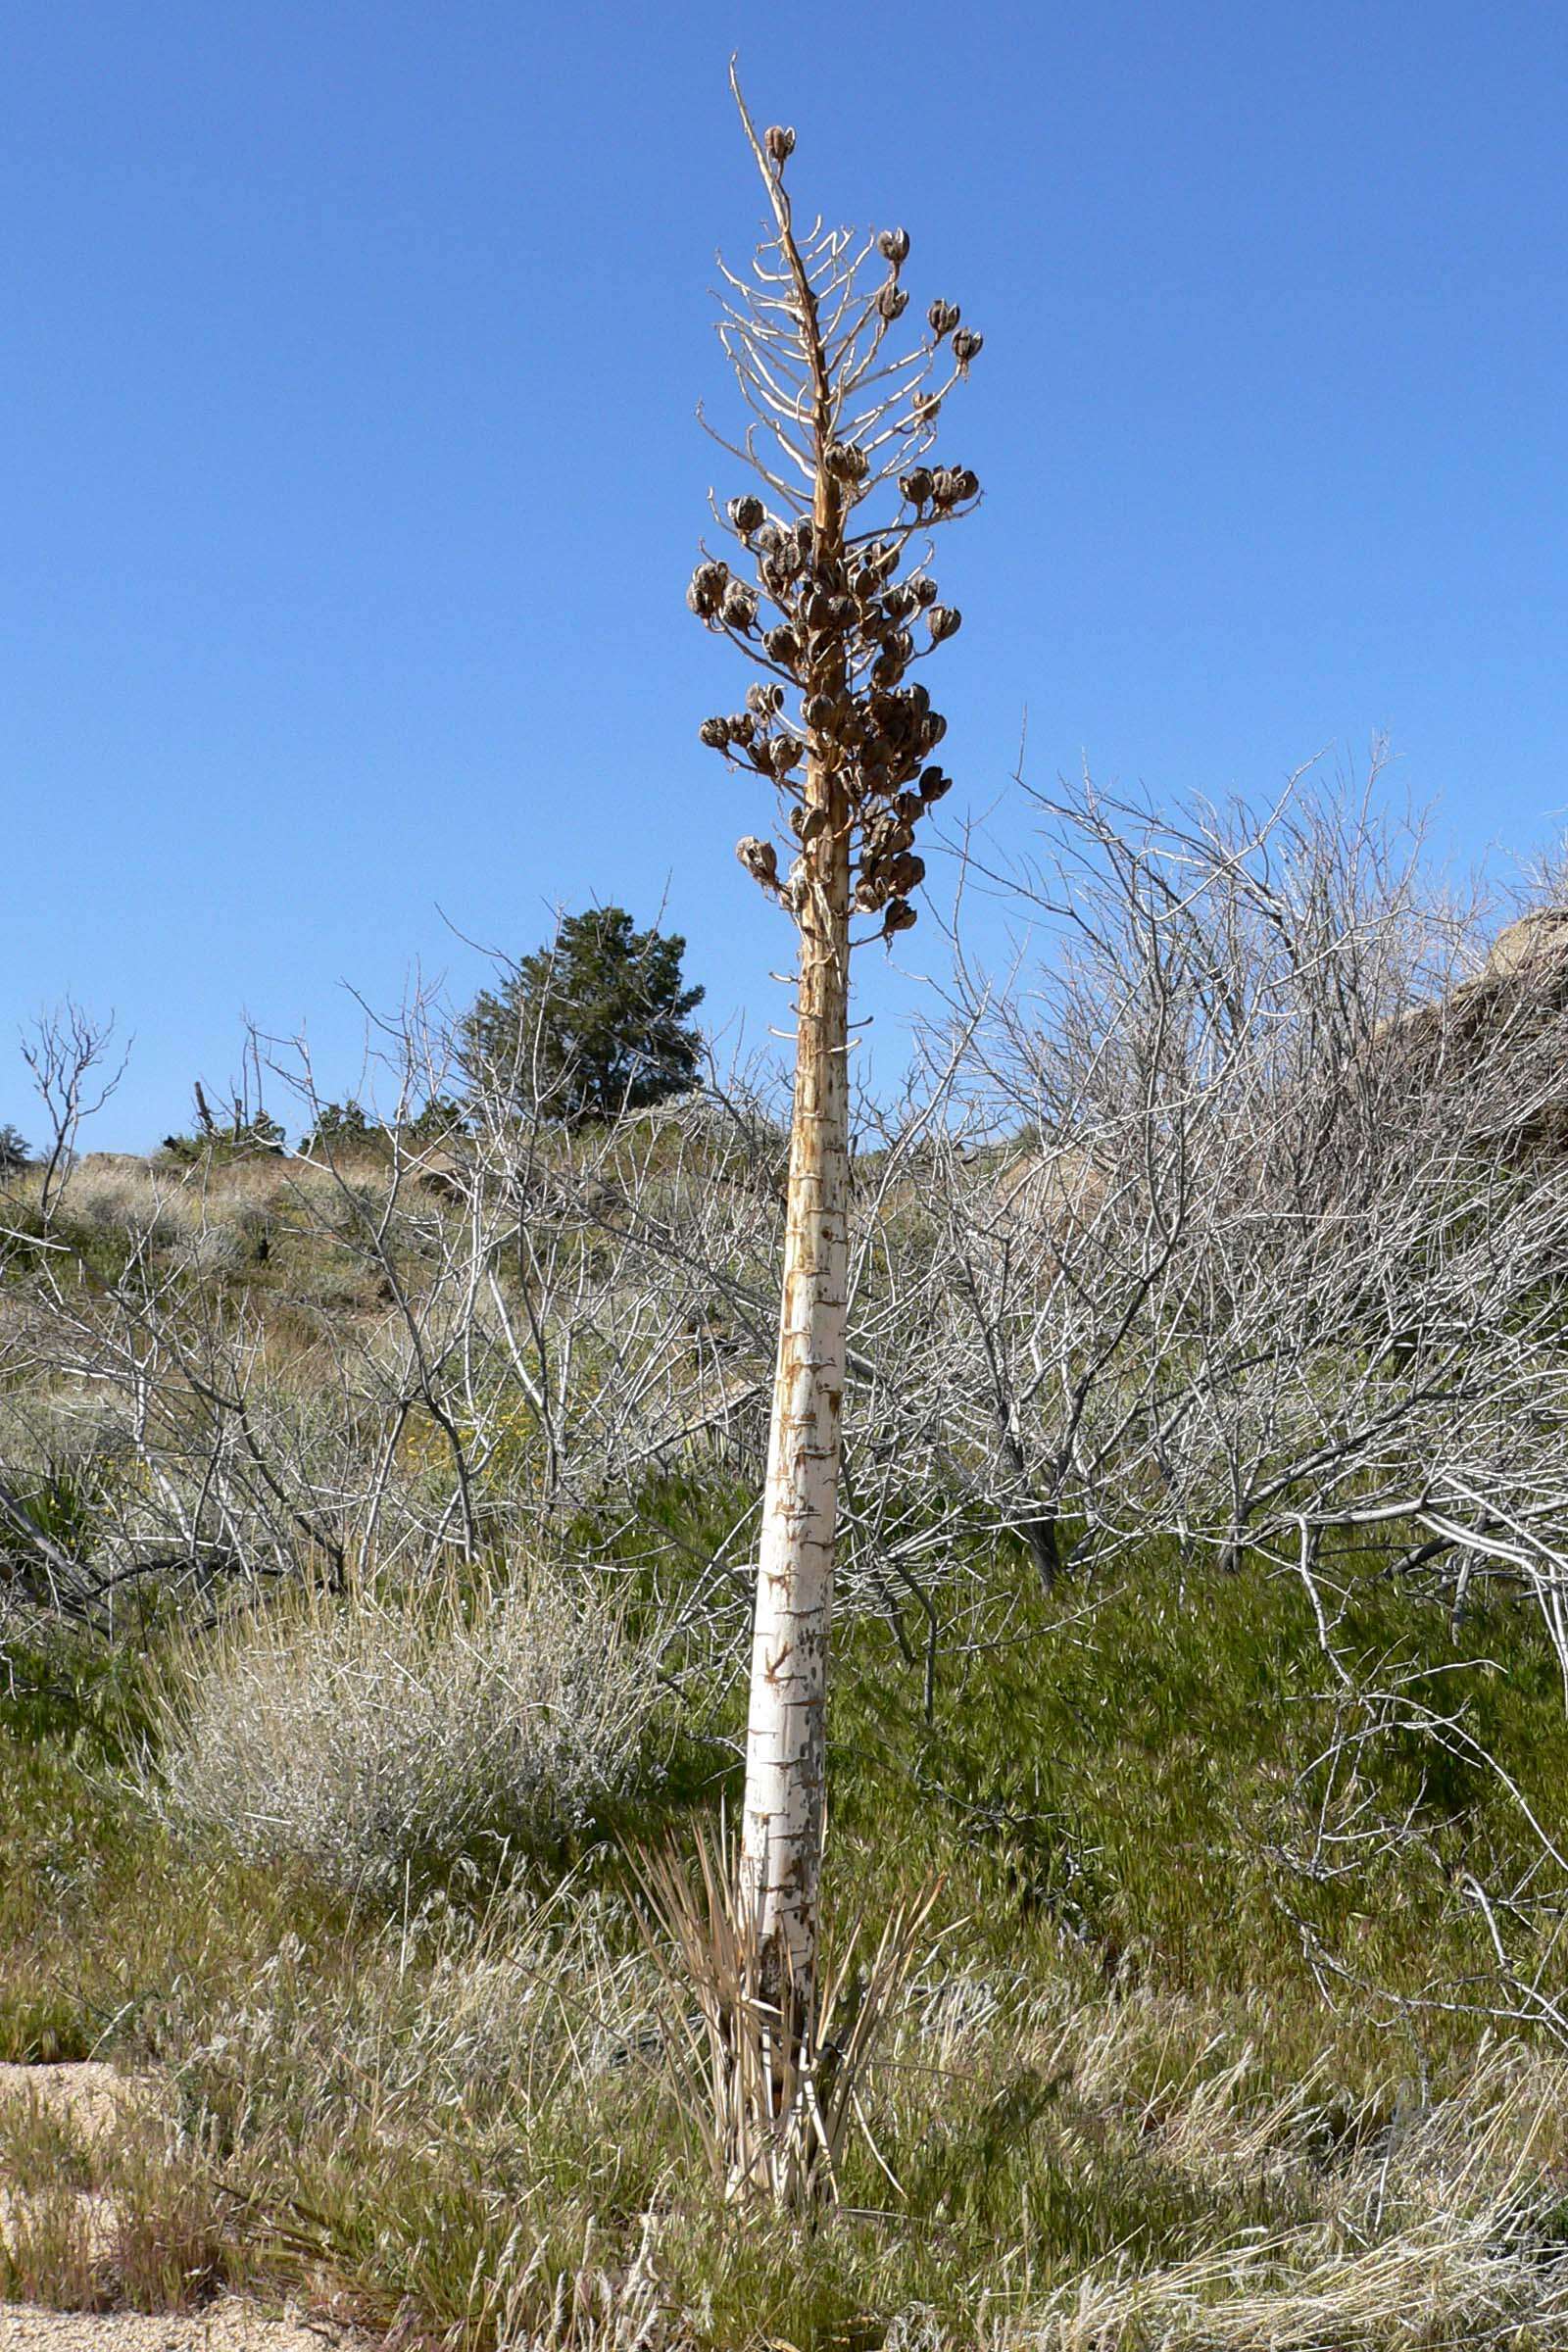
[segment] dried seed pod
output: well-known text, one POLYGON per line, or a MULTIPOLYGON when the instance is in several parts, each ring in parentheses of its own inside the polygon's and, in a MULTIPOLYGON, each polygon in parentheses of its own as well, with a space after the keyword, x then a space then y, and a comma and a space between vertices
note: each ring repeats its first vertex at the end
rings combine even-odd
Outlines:
POLYGON ((959 306, 938 299, 931 304, 927 314, 928 323, 935 338, 940 341, 958 325, 960 315, 959 306))
POLYGON ((736 856, 752 876, 765 888, 777 888, 779 880, 776 850, 773 844, 757 837, 745 837, 736 843, 736 856))
POLYGON ((891 804, 892 812, 899 822, 912 827, 924 812, 925 804, 920 795, 906 791, 900 791, 894 798, 891 804))
POLYGON ((746 701, 748 709, 759 716, 765 718, 782 710, 785 690, 778 683, 769 681, 755 681, 747 686, 746 701))
POLYGON ((764 556, 772 556, 777 552, 785 536, 777 522, 765 521, 755 533, 755 546, 758 552, 764 556))
POLYGON ((940 766, 934 765, 927 768, 920 777, 919 792, 922 803, 929 806, 942 798, 952 787, 953 780, 940 766))
POLYGON ((878 252, 897 270, 907 258, 910 248, 910 241, 907 231, 902 227, 882 231, 877 238, 878 252))
POLYGON ((726 510, 729 521, 738 534, 746 538, 760 529, 765 519, 765 510, 760 499, 750 493, 729 500, 726 510))
POLYGON ((782 624, 769 630, 764 637, 763 643, 769 659, 783 666, 794 668, 800 657, 800 646, 795 630, 787 624, 782 624))
POLYGON ((838 600, 825 590, 815 589, 806 599, 803 609, 803 616, 808 626, 814 630, 826 630, 834 625, 838 611, 838 600))
POLYGON ((893 585, 887 590, 884 600, 885 609, 890 620, 896 624, 902 623, 911 617, 918 609, 918 600, 909 584, 901 582, 893 585))
POLYGON ((875 308, 880 318, 887 323, 895 322, 908 306, 908 292, 890 279, 879 289, 875 299, 875 308))
POLYGON ((942 406, 941 395, 920 390, 911 396, 911 409, 918 422, 928 424, 933 422, 939 414, 942 406))
POLYGON ((908 474, 901 476, 899 486, 904 500, 919 508, 930 502, 932 491, 932 472, 927 466, 915 466, 908 474))
POLYGON ((921 746, 924 751, 933 750, 943 738, 947 730, 946 718, 939 712, 933 710, 923 718, 920 729, 921 746))
POLYGON ((895 655, 883 653, 873 664, 871 674, 873 684, 880 689, 889 689, 898 685, 903 679, 906 663, 895 655))
POLYGON ((765 129, 763 142, 766 154, 777 170, 781 170, 796 145, 796 132, 792 126, 773 124, 765 129))
POLYGON ((875 722, 881 742, 883 760, 894 759, 912 738, 911 716, 906 708, 895 702, 885 689, 878 690, 885 697, 875 722))
POLYGON ((932 497, 938 509, 945 512, 958 501, 958 476, 954 468, 942 467, 934 471, 932 497))
POLYGON ((926 620, 933 645, 939 644, 955 635, 962 623, 959 609, 934 604, 927 610, 926 620))
POLYGON ((980 488, 978 478, 972 469, 966 467, 956 469, 956 495, 959 501, 968 501, 978 496, 980 488))
POLYGON ((862 830, 866 854, 875 858, 887 858, 911 848, 914 840, 913 826, 898 816, 893 806, 881 806, 865 819, 862 830))
POLYGON ((732 741, 744 745, 751 745, 758 731, 755 716, 748 710, 730 715, 724 722, 732 741))
POLYGON ((808 696, 804 703, 802 714, 807 725, 815 732, 820 732, 831 727, 837 715, 838 706, 836 699, 830 695, 818 693, 808 696))
POLYGON ((929 608, 937 603, 940 592, 938 584, 930 575, 924 575, 909 583, 918 605, 923 608, 929 608))
POLYGON ((952 348, 954 358, 961 370, 966 370, 983 346, 983 335, 971 329, 961 329, 954 334, 952 348))
POLYGON ((759 601, 756 591, 741 581, 732 579, 724 590, 719 615, 727 626, 742 633, 749 631, 755 624, 758 616, 759 601))
POLYGON ((906 900, 895 898, 889 903, 884 916, 883 935, 889 939, 896 934, 913 927, 917 920, 917 911, 906 900))
POLYGON ((906 897, 924 880, 925 868, 924 861, 910 850, 904 850, 893 858, 888 867, 888 878, 896 894, 901 897, 906 897))
POLYGON ((730 578, 727 566, 719 562, 709 560, 699 564, 694 571, 686 593, 689 608, 700 617, 710 619, 717 613, 730 578))
POLYGON ((731 722, 722 716, 710 716, 702 721, 699 730, 699 738, 706 747, 727 752, 731 739, 731 722))
POLYGON ((863 874, 858 879, 854 893, 854 904, 858 912, 873 913, 879 911, 887 902, 888 888, 885 882, 871 874, 863 874))
POLYGON ((863 479, 869 469, 869 462, 864 452, 853 443, 834 443, 829 445, 823 454, 823 464, 827 471, 836 478, 852 484, 863 479))
POLYGON ((790 735, 781 735, 772 742, 768 749, 769 763, 775 776, 782 778, 798 763, 802 755, 803 747, 799 740, 790 735))
POLYGON ((808 516, 802 516, 794 523, 792 535, 803 560, 808 562, 814 550, 815 536, 812 519, 808 516))

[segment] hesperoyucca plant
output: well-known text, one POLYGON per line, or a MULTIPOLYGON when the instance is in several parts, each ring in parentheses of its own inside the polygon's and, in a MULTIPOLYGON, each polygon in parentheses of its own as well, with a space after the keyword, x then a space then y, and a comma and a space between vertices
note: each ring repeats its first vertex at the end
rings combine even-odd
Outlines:
POLYGON ((861 2093, 880 2032, 923 1954, 922 1938, 940 1888, 934 1886, 888 1918, 876 1942, 858 1930, 817 1959, 809 2019, 799 2014, 794 1979, 769 1968, 757 1918, 722 1834, 701 1832, 693 1873, 670 1848, 633 1858, 650 1920, 649 1944, 683 2014, 685 2069, 693 2095, 687 2102, 714 2174, 730 2198, 761 2191, 780 2204, 799 2207, 820 2193, 838 2202, 841 2158, 851 2130, 860 2128, 885 2170, 865 2121, 861 2093))
POLYGON ((713 514, 735 544, 724 558, 705 551, 687 594, 696 616, 742 651, 760 672, 738 712, 703 721, 702 740, 771 790, 795 857, 781 869, 778 843, 758 833, 738 843, 740 860, 799 932, 796 1064, 781 1318, 758 1573, 739 1891, 763 1991, 800 2039, 787 2064, 807 2084, 819 2020, 817 1911, 824 1811, 825 1692, 845 1367, 848 1153, 848 1012, 851 950, 909 928, 924 867, 915 846, 919 825, 951 781, 932 760, 946 727, 917 672, 921 661, 960 626, 931 571, 931 531, 973 507, 981 485, 967 466, 935 461, 938 419, 982 348, 953 301, 933 300, 911 340, 899 331, 910 304, 903 276, 910 240, 901 226, 864 239, 841 227, 798 231, 785 176, 796 133, 778 124, 757 133, 731 68, 731 88, 766 192, 773 224, 745 277, 726 271, 719 335, 754 421, 732 451, 757 480, 713 514), (875 925, 857 939, 856 915, 875 925))

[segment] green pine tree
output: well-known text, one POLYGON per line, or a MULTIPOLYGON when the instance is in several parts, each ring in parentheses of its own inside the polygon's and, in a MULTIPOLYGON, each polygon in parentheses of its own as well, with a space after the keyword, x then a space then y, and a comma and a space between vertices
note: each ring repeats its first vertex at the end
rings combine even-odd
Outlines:
POLYGON ((681 936, 635 930, 630 914, 614 906, 564 917, 554 941, 520 959, 499 992, 482 992, 461 1026, 461 1061, 471 1090, 517 1106, 534 1105, 569 1124, 611 1120, 662 1103, 695 1088, 702 1050, 701 1034, 688 1021, 706 991, 685 986, 681 965, 686 944, 681 936))

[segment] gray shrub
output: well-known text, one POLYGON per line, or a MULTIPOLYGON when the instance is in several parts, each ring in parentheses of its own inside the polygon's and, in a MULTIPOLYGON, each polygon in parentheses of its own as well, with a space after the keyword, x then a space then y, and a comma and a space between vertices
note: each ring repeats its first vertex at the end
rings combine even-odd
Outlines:
POLYGON ((344 1890, 386 1896, 425 1885, 465 1863, 551 1849, 628 1785, 648 1760, 657 1685, 646 1656, 626 1642, 614 1614, 593 1586, 538 1576, 491 1583, 476 1598, 450 1589, 412 1600, 363 1592, 347 1601, 284 1605, 193 1653, 172 1708, 160 1802, 176 1821, 221 1834, 250 1858, 294 1858, 344 1890))

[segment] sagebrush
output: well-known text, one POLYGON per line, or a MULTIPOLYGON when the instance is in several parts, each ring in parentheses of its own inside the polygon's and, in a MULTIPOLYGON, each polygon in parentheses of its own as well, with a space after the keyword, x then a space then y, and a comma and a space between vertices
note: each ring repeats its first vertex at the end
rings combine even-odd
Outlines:
POLYGON ((650 1768, 658 1688, 645 1650, 627 1640, 615 1611, 593 1582, 536 1572, 441 1584, 434 1593, 387 1593, 371 1586, 340 1600, 318 1595, 241 1620, 216 1642, 192 1650, 175 1691, 158 1800, 175 1820, 223 1836, 245 1857, 291 1856, 342 1889, 383 1897, 429 1885, 466 1866, 491 1875, 507 1858, 550 1854, 650 1768))

